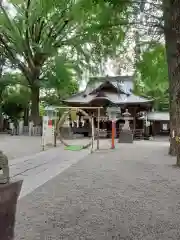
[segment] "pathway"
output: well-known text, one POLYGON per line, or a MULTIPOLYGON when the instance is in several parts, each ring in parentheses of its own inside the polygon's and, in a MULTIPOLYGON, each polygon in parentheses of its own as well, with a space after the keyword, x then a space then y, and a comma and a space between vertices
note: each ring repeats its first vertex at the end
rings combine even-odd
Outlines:
MULTIPOLYGON (((53 147, 50 149, 26 156, 19 158, 14 158, 9 160, 10 171, 11 179, 15 179, 19 178, 24 180, 22 189, 20 197, 22 197, 26 195, 35 189, 51 179, 66 169, 73 164, 77 162, 81 159, 90 154, 90 149, 79 151, 70 151, 64 150, 64 145, 59 145, 55 148, 53 147)), ((75 144, 80 145, 85 144, 90 140, 85 139, 83 140, 69 140, 68 143, 71 144, 75 144)), ((102 142, 101 147, 104 144, 107 142, 102 142)))
POLYGON ((21 136, 13 136, 4 134, 0 134, 0 150, 1 150, 7 155, 10 160, 12 159, 19 158, 30 155, 35 154, 41 151, 41 137, 37 137, 21 136))
MULTIPOLYGON (((36 137, 30 136, 13 136, 5 134, 0 134, 0 150, 2 150, 8 157, 10 161, 19 158, 30 156, 34 154, 40 153, 42 150, 41 141, 41 137, 37 136, 36 137)), ((82 138, 84 139, 80 139, 66 140, 68 144, 79 145, 85 144, 89 142, 91 140, 87 138, 82 138)), ((107 148, 110 148, 110 140, 100 140, 100 145, 102 146, 106 145, 107 148)), ((57 146, 62 146, 62 144, 57 139, 57 146)), ((45 149, 46 151, 54 147, 50 147, 46 146, 45 149)), ((96 140, 95 142, 95 148, 96 146, 96 140)))
POLYGON ((16 235, 16 240, 26 239, 31 240, 58 240, 62 239, 67 240, 87 239, 106 240, 112 240, 115 235, 117 240, 164 240, 171 239, 175 240, 180 239, 180 169, 171 166, 175 163, 175 158, 170 158, 167 154, 168 147, 168 142, 159 143, 155 142, 142 141, 127 145, 118 145, 118 149, 111 151, 104 151, 92 154, 74 164, 65 171, 55 177, 28 195, 19 200, 17 212, 16 235))

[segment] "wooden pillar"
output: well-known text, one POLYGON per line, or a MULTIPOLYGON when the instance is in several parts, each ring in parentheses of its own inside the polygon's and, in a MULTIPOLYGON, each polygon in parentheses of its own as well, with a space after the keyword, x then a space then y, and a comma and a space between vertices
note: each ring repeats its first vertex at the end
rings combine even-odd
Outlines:
POLYGON ((135 107, 133 113, 134 117, 133 115, 134 118, 133 123, 133 133, 135 133, 136 127, 136 115, 137 107, 135 107))
POLYGON ((155 136, 155 122, 153 121, 151 121, 152 125, 152 135, 155 136))
POLYGON ((98 108, 98 112, 97 121, 97 149, 98 151, 100 147, 99 146, 99 138, 100 124, 100 108, 98 108))

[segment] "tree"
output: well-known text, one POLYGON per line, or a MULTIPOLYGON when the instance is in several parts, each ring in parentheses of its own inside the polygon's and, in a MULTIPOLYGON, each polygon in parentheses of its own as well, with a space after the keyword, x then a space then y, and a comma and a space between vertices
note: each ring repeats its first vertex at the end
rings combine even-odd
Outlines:
POLYGON ((155 110, 163 110, 163 108, 168 106, 169 104, 169 94, 168 90, 169 86, 168 78, 168 74, 165 48, 163 44, 156 44, 144 52, 143 52, 141 57, 140 57, 139 61, 136 62, 136 70, 137 76, 135 90, 136 93, 142 96, 147 97, 147 96, 154 99, 154 106, 155 110))
MULTIPOLYGON (((139 43, 141 48, 147 48, 155 43, 160 40, 163 41, 165 37, 165 44, 167 59, 168 68, 169 90, 169 99, 170 121, 170 136, 171 134, 170 142, 170 146, 169 153, 172 155, 176 155, 176 143, 175 138, 171 137, 174 135, 173 132, 178 133, 180 128, 178 124, 180 121, 176 121, 179 107, 176 102, 178 94, 179 89, 178 85, 179 73, 179 44, 180 40, 179 31, 179 23, 180 25, 179 16, 179 10, 180 4, 179 0, 169 1, 171 0, 140 0, 138 1, 134 0, 129 1, 132 14, 131 19, 136 20, 130 22, 131 26, 136 26, 138 28, 140 39, 139 43), (143 14, 143 18, 137 17, 143 14), (136 10, 140 10, 140 12, 136 10)), ((114 5, 117 6, 117 1, 113 0, 114 5)), ((180 161, 178 156, 178 163, 180 166, 180 161)), ((121 4, 119 0, 119 9, 121 4)), ((179 134, 177 134, 177 138, 179 138, 179 134)))
POLYGON ((8 86, 5 90, 3 94, 2 110, 4 114, 6 114, 9 118, 12 121, 16 124, 19 119, 23 117, 24 111, 24 109, 26 109, 29 103, 30 97, 30 93, 28 88, 27 87, 23 87, 19 85, 16 85, 12 86, 8 86))
POLYGON ((14 73, 10 74, 6 73, 3 71, 3 68, 5 68, 5 64, 6 60, 4 58, 4 66, 1 67, 2 71, 1 69, 0 80, 0 127, 2 131, 3 127, 3 112, 2 108, 4 100, 4 97, 6 92, 8 88, 13 86, 13 87, 21 81, 20 78, 19 74, 12 74, 14 73))
POLYGON ((126 7, 126 3, 122 4, 121 11, 115 11, 110 13, 112 6, 106 2, 99 0, 81 0, 77 1, 69 0, 43 0, 28 0, 24 1, 11 1, 16 16, 12 17, 2 3, 1 8, 0 43, 3 47, 7 57, 24 75, 31 90, 31 110, 34 123, 38 125, 39 119, 39 97, 40 89, 43 84, 44 78, 44 70, 48 65, 49 60, 57 54, 71 54, 73 60, 89 67, 89 60, 94 61, 101 58, 102 52, 108 54, 114 50, 114 46, 122 40, 124 36, 124 32, 117 19, 122 20, 127 20, 126 7), (110 43, 112 44, 112 48, 106 48, 110 43), (12 2, 21 2, 14 4, 12 2))
POLYGON ((172 154, 177 154, 177 165, 180 165, 180 147, 179 143, 180 131, 180 80, 179 82, 180 76, 180 13, 179 15, 180 9, 180 0, 176 0, 172 1, 168 0, 163 0, 163 7, 164 27, 165 41, 167 58, 168 68, 169 81, 170 101, 170 114, 171 136, 171 146, 172 146, 171 150, 173 150, 172 154), (172 132, 176 133, 175 134, 176 138, 173 138, 172 132))
POLYGON ((68 62, 68 59, 64 60, 63 56, 56 56, 53 61, 50 62, 47 70, 46 71, 46 75, 44 78, 44 83, 43 81, 44 86, 43 93, 43 97, 40 99, 46 103, 47 104, 59 106, 65 98, 66 98, 73 94, 78 92, 79 88, 78 75, 76 69, 75 64, 71 62, 68 62))
MULTIPOLYGON (((148 14, 147 18, 153 22, 154 27, 157 31, 159 36, 164 36, 165 40, 166 56, 168 69, 169 89, 169 96, 170 118, 170 130, 171 134, 170 143, 170 149, 169 151, 171 155, 177 155, 177 164, 180 165, 180 145, 177 143, 180 135, 180 125, 179 127, 180 119, 180 97, 179 99, 180 93, 180 84, 179 80, 180 76, 180 59, 179 61, 180 55, 180 13, 179 15, 180 9, 180 0, 161 0, 155 1, 153 0, 149 1, 145 1, 141 0, 148 6, 148 14), (176 138, 173 137, 175 132, 176 138), (152 13, 151 7, 154 11, 152 13)), ((147 22, 143 20, 143 25, 145 22, 151 34, 152 26, 151 22, 147 22)), ((133 5, 134 0, 130 3, 133 5)), ((154 41, 150 41, 151 44, 154 41)))

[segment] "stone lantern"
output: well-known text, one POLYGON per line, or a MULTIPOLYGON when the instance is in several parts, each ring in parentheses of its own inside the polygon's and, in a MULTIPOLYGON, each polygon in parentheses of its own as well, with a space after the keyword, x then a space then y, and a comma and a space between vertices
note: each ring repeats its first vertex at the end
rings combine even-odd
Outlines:
POLYGON ((131 115, 128 110, 127 108, 123 114, 122 113, 123 118, 122 118, 125 122, 121 132, 120 131, 119 139, 119 143, 133 143, 133 135, 129 125, 129 121, 134 119, 133 118, 132 116, 131 118, 131 115))
POLYGON ((57 108, 54 106, 47 106, 46 108, 45 106, 44 113, 45 111, 44 116, 49 120, 54 120, 57 116, 57 108))
POLYGON ((118 114, 122 113, 121 112, 120 107, 116 107, 112 106, 114 107, 108 107, 106 111, 108 116, 110 120, 115 121, 117 120, 118 116, 118 114))
POLYGON ((15 181, 10 181, 9 172, 8 158, 4 155, 2 151, 0 151, 0 202, 0 240, 13 240, 14 238, 14 233, 15 219, 17 200, 18 199, 21 189, 23 180, 15 181))

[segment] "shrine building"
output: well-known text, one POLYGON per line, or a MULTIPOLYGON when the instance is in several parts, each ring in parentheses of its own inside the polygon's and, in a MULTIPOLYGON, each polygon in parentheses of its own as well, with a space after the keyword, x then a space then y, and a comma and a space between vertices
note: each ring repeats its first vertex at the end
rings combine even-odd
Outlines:
MULTIPOLYGON (((134 85, 133 76, 107 76, 105 77, 91 77, 84 91, 78 93, 73 95, 67 99, 64 100, 64 102, 67 106, 83 108, 90 107, 102 107, 100 110, 100 136, 105 137, 110 137, 111 131, 111 120, 108 115, 107 109, 110 107, 114 107, 117 109, 116 118, 116 134, 118 138, 122 126, 124 122, 122 115, 127 109, 131 116, 130 127, 133 133, 134 137, 140 137, 144 135, 147 130, 148 116, 151 112, 151 116, 152 118, 153 99, 146 98, 139 96, 135 95, 133 92, 134 85)), ((79 123, 74 124, 73 127, 75 132, 84 134, 84 136, 89 136, 91 131, 88 127, 88 123, 83 118, 83 124, 82 121, 81 116, 79 116, 79 123)), ((96 129, 97 127, 97 109, 86 109, 85 111, 90 115, 94 117, 94 123, 96 129)), ((152 124, 151 131, 153 131, 153 127, 156 121, 151 120, 151 124, 149 121, 149 126, 152 124)), ((156 132, 158 126, 156 122, 156 132)))

